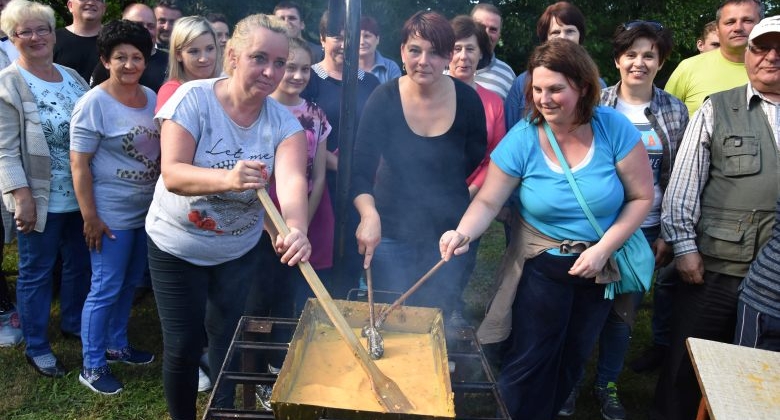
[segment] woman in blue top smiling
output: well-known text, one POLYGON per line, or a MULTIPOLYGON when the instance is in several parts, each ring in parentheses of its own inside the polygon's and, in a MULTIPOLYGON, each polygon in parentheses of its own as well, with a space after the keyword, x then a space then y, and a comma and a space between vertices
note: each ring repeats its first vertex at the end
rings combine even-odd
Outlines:
POLYGON ((536 48, 529 60, 529 81, 525 90, 526 102, 535 105, 529 118, 517 124, 493 152, 485 184, 471 203, 456 230, 447 231, 441 236, 440 249, 445 260, 468 251, 468 245, 457 247, 464 237, 479 238, 511 194, 519 198, 521 222, 513 224, 512 242, 509 247, 499 289, 479 330, 479 338, 484 343, 495 343, 508 339, 499 379, 499 388, 513 419, 553 419, 572 389, 611 308, 612 301, 604 299, 604 284, 616 280, 613 261, 609 258, 641 224, 652 204, 653 188, 648 158, 639 133, 626 118, 610 108, 598 107, 599 93, 598 71, 593 61, 581 46, 568 40, 553 39, 536 48), (588 221, 567 180, 544 129, 547 123, 550 127, 585 199, 605 233, 601 239, 588 221))

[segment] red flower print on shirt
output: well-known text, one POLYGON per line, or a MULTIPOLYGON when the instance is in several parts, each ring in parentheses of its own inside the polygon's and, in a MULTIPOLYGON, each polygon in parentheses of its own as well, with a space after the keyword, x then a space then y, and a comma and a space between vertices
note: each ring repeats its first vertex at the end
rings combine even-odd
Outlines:
POLYGON ((225 233, 221 230, 217 229, 217 225, 216 221, 212 218, 207 216, 202 216, 198 210, 191 210, 188 215, 188 219, 199 228, 206 230, 213 231, 217 234, 222 234, 225 233))

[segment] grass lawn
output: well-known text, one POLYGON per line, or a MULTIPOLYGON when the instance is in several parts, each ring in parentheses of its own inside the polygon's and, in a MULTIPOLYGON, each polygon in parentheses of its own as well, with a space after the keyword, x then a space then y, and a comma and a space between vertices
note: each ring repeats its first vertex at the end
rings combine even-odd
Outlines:
MULTIPOLYGON (((151 365, 140 367, 112 365, 115 374, 125 385, 124 391, 116 396, 107 397, 94 394, 78 383, 78 369, 81 364, 81 348, 78 342, 63 339, 59 331, 58 307, 54 306, 49 334, 54 351, 69 370, 65 378, 54 380, 40 376, 25 362, 22 345, 12 348, 0 348, 0 397, 0 420, 31 420, 168 419, 161 381, 161 367, 162 341, 159 323, 153 297, 147 296, 140 304, 134 307, 130 323, 130 342, 137 347, 155 352, 157 358, 151 365)), ((476 322, 481 319, 493 285, 493 276, 504 248, 503 229, 494 223, 481 242, 477 267, 464 296, 468 305, 468 316, 476 322)), ((619 379, 619 394, 631 420, 642 420, 648 418, 647 411, 653 395, 656 379, 656 375, 638 375, 626 368, 619 379)), ((585 385, 578 400, 576 413, 571 419, 600 419, 599 409, 590 393, 594 376, 594 367, 592 362, 588 367, 585 385)), ((640 310, 628 358, 631 359, 651 341, 649 296, 640 310)), ((9 285, 14 289, 17 259, 13 245, 7 246, 3 260, 3 269, 9 276, 9 285)), ((199 394, 199 417, 207 401, 207 394, 199 394)))

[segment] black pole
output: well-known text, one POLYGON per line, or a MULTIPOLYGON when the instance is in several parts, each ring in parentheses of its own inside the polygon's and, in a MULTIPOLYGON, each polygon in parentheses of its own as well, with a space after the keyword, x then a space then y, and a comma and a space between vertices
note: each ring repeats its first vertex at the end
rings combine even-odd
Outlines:
POLYGON ((339 36, 342 28, 342 19, 341 21, 344 0, 329 0, 328 12, 329 16, 328 23, 328 27, 326 28, 328 36, 339 36))
MULTIPOLYGON (((347 232, 347 226, 348 214, 352 211, 349 196, 353 150, 354 141, 358 124, 356 108, 358 81, 357 76, 359 67, 358 58, 358 52, 360 37, 361 0, 343 0, 346 5, 346 12, 344 28, 344 36, 345 40, 344 51, 345 56, 342 77, 342 95, 339 125, 339 156, 337 178, 337 197, 335 237, 336 248, 334 258, 335 276, 340 281, 357 281, 357 279, 344 279, 349 273, 345 272, 346 250, 351 248, 357 248, 353 232, 347 232)), ((337 7, 329 11, 330 23, 338 20, 342 0, 330 0, 330 7, 337 7)))

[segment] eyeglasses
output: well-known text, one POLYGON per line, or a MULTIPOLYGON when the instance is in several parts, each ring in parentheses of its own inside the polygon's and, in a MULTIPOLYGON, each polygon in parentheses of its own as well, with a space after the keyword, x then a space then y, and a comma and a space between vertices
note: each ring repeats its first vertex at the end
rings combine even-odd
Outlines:
POLYGON ((754 45, 748 44, 747 49, 752 53, 761 56, 767 55, 773 49, 777 55, 780 55, 780 45, 769 46, 759 45, 754 45))
POLYGON ((661 31, 665 28, 660 22, 649 20, 651 21, 639 20, 633 20, 622 24, 623 30, 630 30, 634 28, 638 27, 642 25, 647 25, 651 27, 657 31, 661 31))
POLYGON ((14 32, 14 37, 21 39, 29 39, 33 37, 33 35, 37 35, 39 37, 43 37, 48 35, 52 33, 52 28, 48 26, 44 27, 40 27, 33 30, 31 29, 20 31, 14 32))

